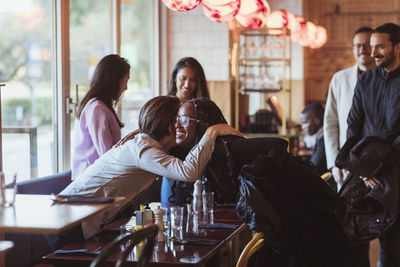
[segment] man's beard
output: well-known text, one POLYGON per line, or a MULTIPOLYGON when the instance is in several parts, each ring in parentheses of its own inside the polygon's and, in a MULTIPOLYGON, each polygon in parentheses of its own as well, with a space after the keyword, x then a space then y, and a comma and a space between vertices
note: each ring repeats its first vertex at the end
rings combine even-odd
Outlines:
POLYGON ((385 61, 381 61, 381 62, 376 64, 380 66, 381 67, 387 68, 385 67, 392 65, 395 60, 396 54, 395 56, 393 49, 387 56, 385 61))

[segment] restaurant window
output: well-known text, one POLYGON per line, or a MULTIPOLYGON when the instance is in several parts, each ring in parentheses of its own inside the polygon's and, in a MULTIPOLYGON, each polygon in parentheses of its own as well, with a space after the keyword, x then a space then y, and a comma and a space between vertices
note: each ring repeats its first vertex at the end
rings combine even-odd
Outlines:
POLYGON ((138 128, 138 117, 140 109, 146 101, 155 95, 156 91, 154 79, 155 73, 151 71, 153 68, 153 61, 155 57, 154 53, 156 42, 154 36, 154 24, 155 18, 154 14, 155 6, 155 1, 141 0, 121 0, 121 41, 120 50, 121 56, 127 58, 131 66, 131 77, 128 84, 128 90, 125 92, 121 102, 121 117, 126 126, 122 130, 123 136, 129 132, 138 128))
POLYGON ((54 118, 52 110, 54 106, 53 93, 52 48, 52 0, 24 0, 12 1, 0 0, 0 82, 4 82, 6 86, 2 88, 2 123, 3 169, 6 175, 17 174, 19 181, 40 176, 48 175, 55 172, 55 165, 53 149, 55 135, 53 129, 54 118))
MULTIPOLYGON (((70 0, 70 73, 71 97, 75 103, 79 102, 85 95, 89 88, 91 78, 95 68, 99 61, 105 56, 111 53, 111 21, 110 0, 70 0)), ((73 129, 74 117, 71 120, 71 130, 73 129)), ((72 133, 70 138, 73 138, 72 133)), ((75 113, 71 115, 76 116, 75 113)))
POLYGON ((18 174, 18 181, 37 177, 41 177, 59 172, 70 166, 69 150, 73 135, 65 133, 73 128, 75 114, 67 114, 66 124, 58 119, 66 113, 61 105, 69 98, 76 104, 86 94, 94 70, 101 58, 110 53, 116 53, 118 46, 122 56, 128 59, 131 65, 131 79, 121 105, 121 117, 126 126, 122 130, 122 135, 137 128, 138 113, 143 104, 157 93, 159 88, 154 85, 158 71, 154 71, 158 59, 157 54, 158 32, 154 30, 158 18, 155 14, 159 4, 155 1, 141 0, 71 0, 67 1, 37 0, 0 0, 0 83, 7 84, 2 89, 2 121, 3 169, 6 174, 18 174), (69 31, 69 36, 63 40, 58 31, 60 20, 69 31), (120 20, 120 44, 112 39, 117 31, 114 14, 120 20), (68 48, 69 56, 60 58, 60 47, 68 48), (114 13, 114 3, 120 3, 120 13, 114 13), (60 70, 60 66, 66 66, 67 71, 60 70), (63 84, 71 86, 63 91, 63 84), (67 14, 67 19, 61 18, 61 14, 67 14), (68 12, 64 12, 63 7, 69 7, 68 12), (69 60, 65 65, 62 60, 69 60))

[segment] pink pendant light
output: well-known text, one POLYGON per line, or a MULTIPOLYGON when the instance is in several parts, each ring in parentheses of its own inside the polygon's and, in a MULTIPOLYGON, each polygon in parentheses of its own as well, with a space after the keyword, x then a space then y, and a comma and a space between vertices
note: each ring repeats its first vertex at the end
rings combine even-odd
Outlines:
POLYGON ((328 39, 327 32, 325 28, 321 26, 317 26, 316 28, 317 28, 315 36, 315 38, 311 44, 310 43, 310 48, 317 49, 315 48, 320 48, 324 45, 325 45, 328 39))
POLYGON ((197 7, 202 1, 203 0, 162 0, 162 1, 167 7, 176 11, 181 11, 179 12, 188 11, 197 7))
POLYGON ((241 1, 239 0, 203 0, 203 6, 202 4, 204 14, 210 19, 215 22, 227 22, 233 19, 239 11, 241 1))
POLYGON ((306 38, 307 46, 309 46, 313 43, 316 38, 317 30, 317 26, 313 23, 309 21, 307 21, 306 26, 307 31, 306 32, 306 38))
MULTIPOLYGON (((298 25, 295 16, 290 12, 286 10, 277 10, 273 12, 272 12, 268 18, 267 25, 268 28, 280 28, 284 27, 289 28, 291 32, 296 30, 296 29, 298 25)), ((280 32, 276 32, 277 35, 280 32)))
POLYGON ((317 27, 315 24, 309 21, 305 21, 305 22, 306 23, 302 22, 302 27, 305 27, 305 32, 303 32, 297 37, 295 38, 298 38, 297 41, 300 45, 307 47, 311 45, 314 41, 316 39, 317 27))
POLYGON ((292 41, 297 42, 302 45, 303 45, 302 42, 307 42, 307 21, 301 16, 295 16, 296 21, 296 25, 295 29, 291 31, 291 37, 292 41))
POLYGON ((242 0, 241 3, 240 9, 238 13, 235 18, 239 23, 246 28, 254 29, 258 29, 260 27, 265 25, 267 20, 270 13, 270 8, 268 2, 265 0, 242 0))

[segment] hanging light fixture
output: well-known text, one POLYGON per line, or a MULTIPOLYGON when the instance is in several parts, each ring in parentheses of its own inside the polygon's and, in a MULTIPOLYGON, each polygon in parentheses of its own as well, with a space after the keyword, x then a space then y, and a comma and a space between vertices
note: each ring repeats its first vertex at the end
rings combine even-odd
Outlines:
POLYGON ((319 48, 326 44, 326 43, 328 39, 327 32, 325 28, 321 26, 316 26, 316 28, 315 39, 311 43, 309 47, 313 49, 319 48))
MULTIPOLYGON (((295 31, 298 24, 297 23, 295 16, 290 12, 286 10, 277 10, 273 12, 272 12, 268 18, 267 23, 268 24, 266 24, 268 28, 281 28, 285 27, 287 28, 291 30, 289 31, 295 31)), ((274 31, 271 33, 275 34, 279 34, 280 32, 281 31, 276 31, 275 33, 274 31)))
POLYGON ((297 33, 299 34, 294 38, 296 38, 296 42, 305 47, 309 47, 314 41, 315 37, 316 39, 317 26, 313 23, 309 21, 307 21, 302 18, 298 18, 298 20, 301 26, 302 31, 297 33))
POLYGON ((306 46, 310 46, 316 38, 317 30, 317 26, 313 23, 311 21, 307 21, 306 26, 306 39, 305 37, 306 46))
POLYGON ((244 0, 246 1, 241 1, 241 5, 238 13, 235 18, 243 27, 253 29, 257 29, 262 26, 266 24, 268 17, 270 13, 270 6, 266 0, 244 0))
POLYGON ((295 16, 296 21, 296 25, 295 29, 291 31, 291 37, 292 41, 297 42, 302 45, 303 40, 306 44, 307 34, 307 25, 306 27, 307 21, 301 16, 295 16))
POLYGON ((185 12, 183 11, 188 11, 197 7, 202 1, 203 0, 162 0, 162 1, 167 7, 176 11, 185 12))
POLYGON ((202 5, 204 14, 210 19, 215 22, 227 22, 233 19, 239 11, 240 6, 241 2, 240 0, 203 0, 203 1, 202 5))

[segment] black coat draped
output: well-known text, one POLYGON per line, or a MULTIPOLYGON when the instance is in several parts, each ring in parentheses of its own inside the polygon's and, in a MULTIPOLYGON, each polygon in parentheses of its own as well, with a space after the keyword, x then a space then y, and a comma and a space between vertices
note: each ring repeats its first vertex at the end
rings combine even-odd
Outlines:
POLYGON ((239 197, 237 205, 237 211, 239 216, 252 230, 264 233, 265 245, 258 255, 262 256, 268 255, 266 261, 273 266, 333 266, 352 266, 349 253, 351 246, 335 214, 341 200, 337 196, 310 167, 295 159, 287 153, 287 142, 281 139, 269 138, 262 138, 246 139, 235 137, 218 138, 213 156, 207 168, 221 189, 227 193, 236 193, 239 197))

